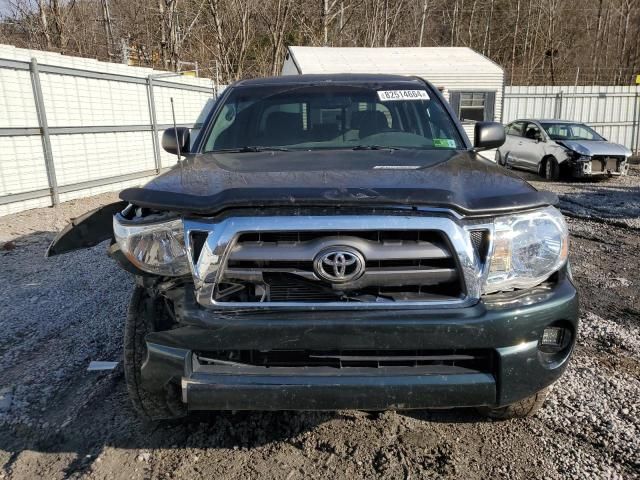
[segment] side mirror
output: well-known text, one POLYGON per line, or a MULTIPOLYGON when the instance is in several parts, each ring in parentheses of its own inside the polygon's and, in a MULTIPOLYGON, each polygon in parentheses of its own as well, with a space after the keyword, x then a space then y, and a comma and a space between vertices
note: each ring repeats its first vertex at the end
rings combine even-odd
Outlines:
POLYGON ((177 155, 178 153, 183 154, 189 151, 190 137, 190 129, 183 127, 171 127, 163 131, 162 140, 162 146, 165 151, 177 155))
POLYGON ((497 148, 504 144, 506 138, 504 126, 496 122, 476 122, 474 129, 474 148, 479 150, 497 148))

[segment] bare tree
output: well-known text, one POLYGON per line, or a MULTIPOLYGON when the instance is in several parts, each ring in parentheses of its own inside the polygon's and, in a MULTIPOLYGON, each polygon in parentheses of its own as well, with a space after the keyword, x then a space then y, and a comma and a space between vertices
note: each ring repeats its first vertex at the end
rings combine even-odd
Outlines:
POLYGON ((470 46, 505 67, 513 83, 542 84, 566 82, 611 83, 629 83, 640 64, 640 0, 490 0, 361 0, 4 0, 10 5, 0 22, 0 35, 3 42, 31 48, 41 48, 114 61, 124 58, 133 64, 175 69, 186 63, 198 63, 210 76, 216 70, 225 82, 248 76, 278 74, 284 57, 285 45, 398 46, 470 46))
POLYGON ((110 57, 114 54, 112 52, 113 44, 113 32, 111 15, 110 14, 108 0, 101 0, 102 14, 104 26, 107 53, 110 57))
POLYGON ((515 73, 516 46, 518 42, 518 32, 520 16, 520 8, 521 0, 517 0, 516 5, 516 15, 515 26, 512 44, 511 67, 510 80, 512 86, 515 73))
POLYGON ((271 68, 270 75, 277 75, 281 63, 281 59, 284 41, 284 36, 291 12, 292 0, 275 0, 275 5, 267 2, 260 11, 261 16, 265 23, 270 36, 271 46, 270 64, 271 68))
POLYGON ((491 29, 491 25, 493 17, 494 8, 495 0, 490 0, 490 7, 488 16, 486 22, 484 38, 482 50, 483 55, 490 56, 489 39, 489 33, 491 29))
POLYGON ((422 47, 424 35, 425 26, 427 18, 427 16, 428 0, 423 0, 422 11, 421 15, 420 30, 418 45, 420 47, 422 47))
POLYGON ((38 0, 39 17, 40 19, 42 31, 46 41, 46 47, 50 49, 52 46, 51 36, 49 32, 49 26, 47 17, 47 13, 44 0, 38 0))

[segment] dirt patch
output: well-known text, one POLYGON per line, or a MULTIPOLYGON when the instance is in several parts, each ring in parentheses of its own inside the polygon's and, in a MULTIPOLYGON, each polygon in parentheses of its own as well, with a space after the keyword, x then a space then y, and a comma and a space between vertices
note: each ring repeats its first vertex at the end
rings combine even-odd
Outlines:
POLYGON ((0 465, 0 478, 270 478, 279 479, 324 478, 448 478, 471 479, 500 478, 640 478, 640 374, 640 264, 638 226, 640 177, 636 166, 631 177, 598 182, 548 183, 526 175, 537 187, 558 192, 563 210, 572 216, 568 221, 572 237, 571 264, 583 307, 578 348, 566 375, 557 383, 543 410, 533 419, 508 422, 489 422, 469 410, 368 413, 353 411, 324 413, 262 412, 197 415, 182 423, 142 424, 134 414, 126 394, 121 367, 102 373, 86 372, 90 360, 121 360, 121 333, 132 279, 104 255, 105 245, 46 260, 42 258, 49 240, 71 217, 115 199, 115 195, 101 196, 0 218, 0 290, 0 465))

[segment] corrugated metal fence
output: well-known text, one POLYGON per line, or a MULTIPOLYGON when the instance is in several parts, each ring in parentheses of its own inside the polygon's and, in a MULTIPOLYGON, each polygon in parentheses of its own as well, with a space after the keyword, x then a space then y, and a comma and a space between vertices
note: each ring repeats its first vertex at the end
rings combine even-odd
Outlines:
POLYGON ((640 86, 512 86, 505 88, 505 94, 502 119, 505 124, 517 119, 527 118, 540 119, 555 119, 572 120, 589 124, 610 141, 625 145, 637 154, 640 153, 640 86))
MULTIPOLYGON (((174 164, 176 158, 161 150, 159 140, 162 130, 170 126, 172 120, 170 98, 174 98, 177 123, 184 126, 193 126, 205 106, 214 97, 214 88, 209 80, 180 77, 168 78, 169 73, 44 52, 37 52, 0 45, 0 215, 42 206, 138 184, 174 164)), ((592 125, 605 137, 640 153, 640 87, 562 86, 554 87, 544 86, 522 87, 505 87, 502 121, 507 123, 518 118, 554 118, 580 121, 592 125)))
POLYGON ((179 125, 193 127, 206 103, 212 101, 214 94, 212 82, 205 79, 178 77, 170 73, 42 52, 38 52, 39 63, 36 58, 24 59, 26 51, 0 45, 0 164, 0 215, 53 204, 84 196, 115 190, 140 183, 175 163, 175 157, 161 150, 159 139, 163 130, 172 124, 170 97, 174 99, 176 118, 179 125))

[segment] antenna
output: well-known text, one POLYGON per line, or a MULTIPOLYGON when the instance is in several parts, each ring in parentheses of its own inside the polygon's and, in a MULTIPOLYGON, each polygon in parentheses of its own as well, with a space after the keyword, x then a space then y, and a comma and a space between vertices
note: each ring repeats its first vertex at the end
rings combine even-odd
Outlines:
POLYGON ((180 143, 178 140, 178 134, 176 120, 174 104, 174 100, 173 97, 170 97, 172 116, 173 121, 174 133, 176 139, 177 153, 178 164, 181 165, 181 158, 180 143))
POLYGON ((219 95, 219 65, 217 59, 215 62, 215 76, 214 95, 214 99, 217 99, 219 95))

